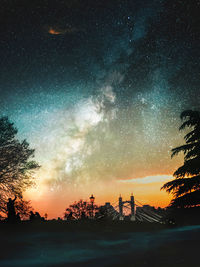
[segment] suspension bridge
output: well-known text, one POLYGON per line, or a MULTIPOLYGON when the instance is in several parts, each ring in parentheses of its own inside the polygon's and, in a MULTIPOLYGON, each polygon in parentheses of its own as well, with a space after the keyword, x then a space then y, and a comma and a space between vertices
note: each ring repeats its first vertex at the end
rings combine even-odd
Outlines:
POLYGON ((135 200, 133 195, 131 195, 129 200, 123 200, 122 196, 120 195, 118 200, 114 203, 107 202, 103 207, 105 208, 108 217, 112 219, 113 220, 118 220, 122 221, 127 219, 127 218, 132 221, 146 222, 155 223, 161 223, 162 215, 160 214, 154 209, 148 205, 144 205, 140 202, 136 200, 135 200))

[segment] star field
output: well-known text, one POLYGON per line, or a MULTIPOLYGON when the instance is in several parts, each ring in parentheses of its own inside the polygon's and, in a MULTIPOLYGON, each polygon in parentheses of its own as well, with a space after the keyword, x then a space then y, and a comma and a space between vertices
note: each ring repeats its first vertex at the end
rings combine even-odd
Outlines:
POLYGON ((199 94, 196 85, 199 81, 194 74, 188 87, 177 71, 184 69, 187 62, 193 62, 186 67, 192 69, 192 63, 197 67, 198 63, 191 51, 195 51, 198 59, 195 37, 189 41, 181 31, 176 38, 170 38, 165 25, 166 18, 163 16, 163 25, 153 28, 154 21, 158 21, 163 8, 163 1, 113 1, 56 1, 2 1, 0 15, 1 19, 0 28, 1 37, 0 44, 1 61, 0 86, 0 115, 7 115, 15 124, 19 131, 19 138, 25 138, 35 149, 36 158, 42 166, 37 175, 37 190, 42 198, 54 199, 60 191, 81 190, 88 194, 97 185, 102 193, 109 182, 115 186, 117 181, 137 181, 145 177, 158 177, 165 174, 167 180, 182 159, 170 160, 170 149, 182 143, 183 134, 177 131, 180 124, 179 115, 181 111, 192 106, 197 108, 199 104, 199 94))

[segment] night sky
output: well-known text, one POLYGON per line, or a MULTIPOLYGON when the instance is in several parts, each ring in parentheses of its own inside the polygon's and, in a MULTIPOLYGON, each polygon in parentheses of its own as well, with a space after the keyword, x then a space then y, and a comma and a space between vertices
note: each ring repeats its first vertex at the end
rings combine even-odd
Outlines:
POLYGON ((36 186, 25 194, 41 212, 46 211, 52 216, 61 215, 67 204, 81 198, 87 198, 91 193, 95 194, 97 202, 117 200, 119 193, 128 198, 131 192, 140 200, 150 204, 164 206, 168 204, 170 199, 165 192, 160 192, 161 185, 171 178, 172 174, 182 161, 182 157, 171 159, 171 149, 183 143, 183 133, 179 133, 178 129, 181 123, 179 116, 184 109, 198 109, 200 97, 199 91, 199 30, 198 23, 199 1, 195 0, 189 4, 185 1, 177 1, 177 6, 172 1, 126 0, 59 0, 26 1, 14 0, 1 0, 0 21, 0 95, 0 114, 8 116, 18 129, 18 138, 27 140, 35 150, 35 158, 42 166, 36 176, 36 186))

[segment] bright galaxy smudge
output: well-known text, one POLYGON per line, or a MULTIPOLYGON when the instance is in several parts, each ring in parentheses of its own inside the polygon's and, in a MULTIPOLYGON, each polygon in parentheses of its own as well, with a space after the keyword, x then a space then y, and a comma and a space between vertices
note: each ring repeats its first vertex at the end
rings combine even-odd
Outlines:
POLYGON ((32 15, 23 11, 19 11, 17 6, 12 9, 13 14, 7 14, 6 23, 9 29, 2 29, 1 58, 1 101, 0 109, 2 115, 8 115, 14 122, 19 130, 19 138, 25 138, 36 150, 36 159, 42 166, 36 176, 36 187, 27 191, 26 196, 33 201, 33 205, 42 211, 47 211, 51 217, 60 215, 68 203, 80 198, 86 198, 93 192, 97 197, 97 201, 102 202, 116 199, 119 193, 129 196, 132 191, 138 198, 149 204, 165 206, 170 202, 167 193, 159 191, 161 186, 165 181, 170 180, 173 172, 180 163, 182 159, 170 160, 170 149, 181 144, 183 135, 178 132, 180 112, 189 106, 191 96, 179 91, 172 91, 168 83, 168 68, 158 67, 150 71, 151 82, 141 87, 139 83, 130 88, 124 86, 129 65, 127 58, 134 53, 139 42, 146 36, 148 19, 156 16, 160 8, 158 1, 144 1, 142 5, 140 1, 126 1, 119 4, 107 3, 105 8, 100 6, 103 12, 98 12, 87 6, 82 7, 81 1, 69 1, 65 4, 55 0, 55 7, 45 6, 39 4, 31 7, 32 15), (10 26, 9 20, 17 20, 18 12, 24 15, 23 20, 10 26), (47 15, 43 16, 43 7, 47 15))

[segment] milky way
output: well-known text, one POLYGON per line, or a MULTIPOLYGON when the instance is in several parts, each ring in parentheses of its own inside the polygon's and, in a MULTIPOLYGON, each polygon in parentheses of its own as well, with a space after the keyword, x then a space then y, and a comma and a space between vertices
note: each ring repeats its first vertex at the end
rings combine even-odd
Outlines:
MULTIPOLYGON (((166 55, 167 59, 160 59, 162 64, 148 71, 149 79, 145 85, 146 74, 143 84, 135 82, 129 83, 128 76, 131 57, 140 58, 138 47, 147 34, 150 19, 155 19, 157 15, 162 9, 161 1, 109 1, 86 1, 84 5, 81 1, 54 1, 53 5, 36 2, 28 7, 25 0, 20 8, 17 0, 15 4, 10 1, 2 5, 1 48, 1 76, 1 115, 7 115, 15 124, 19 131, 19 138, 26 138, 31 145, 36 149, 35 155, 42 167, 37 174, 37 188, 41 197, 46 194, 57 194, 61 191, 83 188, 88 195, 92 187, 99 186, 104 190, 103 184, 127 181, 137 181, 145 177, 153 177, 152 181, 164 174, 167 180, 180 163, 182 159, 170 160, 170 149, 182 143, 183 134, 178 132, 180 112, 192 103, 191 96, 192 92, 183 92, 178 88, 172 91, 169 78, 174 69, 171 65, 165 62, 171 57, 166 55)), ((182 61, 177 61, 180 69, 182 61)), ((158 51, 162 51, 162 42, 160 47, 158 51)), ((194 107, 198 107, 195 99, 194 107)), ((146 53, 145 48, 141 55, 146 53)), ((152 67, 154 63, 151 58, 152 67)))

